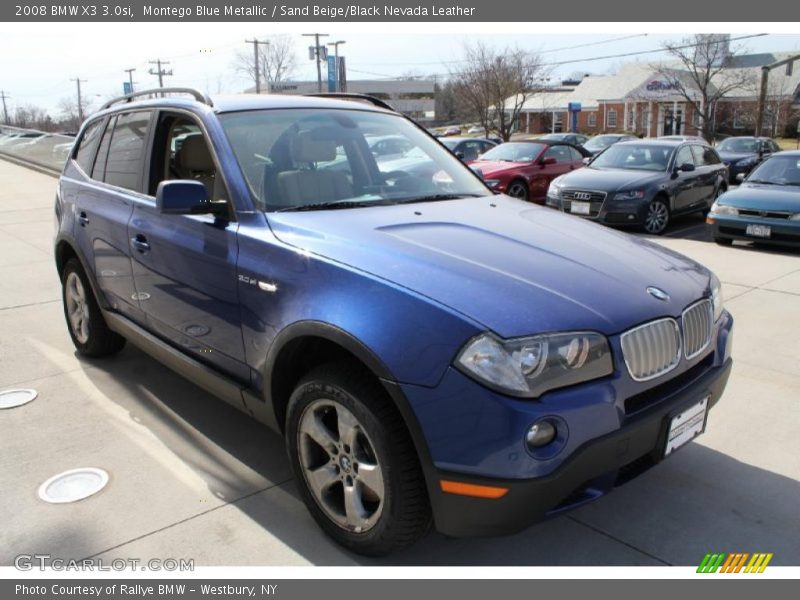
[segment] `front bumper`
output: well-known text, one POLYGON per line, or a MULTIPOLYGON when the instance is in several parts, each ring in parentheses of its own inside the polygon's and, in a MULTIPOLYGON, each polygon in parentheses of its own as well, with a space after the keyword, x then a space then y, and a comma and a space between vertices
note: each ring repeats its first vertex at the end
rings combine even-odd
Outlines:
POLYGON ((716 238, 755 242, 785 246, 800 247, 800 221, 792 221, 785 219, 764 218, 752 216, 722 216, 709 214, 707 221, 712 228, 712 236, 716 238), (747 228, 749 224, 770 226, 771 234, 769 238, 747 235, 747 228))
POLYGON ((709 396, 709 408, 717 403, 725 388, 732 365, 730 358, 723 366, 710 371, 640 418, 617 431, 587 443, 571 455, 570 459, 556 471, 548 476, 531 480, 500 480, 482 477, 465 477, 461 474, 440 472, 441 479, 454 479, 468 483, 508 487, 508 493, 500 499, 488 500, 443 493, 435 500, 436 527, 440 532, 456 537, 500 535, 515 533, 539 521, 577 507, 601 496, 636 477, 662 460, 667 429, 670 417, 705 397, 709 396))
MULTIPOLYGON (((719 400, 726 385, 732 364, 730 356, 733 320, 726 311, 715 328, 715 342, 705 355, 686 361, 675 372, 650 382, 635 382, 624 373, 547 393, 535 401, 518 400, 494 394, 452 368, 435 389, 398 384, 415 415, 420 435, 425 441, 425 451, 421 456, 437 530, 451 536, 484 536, 514 533, 534 523, 604 495, 662 460, 666 431, 671 416, 707 397, 709 409, 719 400), (524 435, 531 424, 545 416, 555 418, 566 427, 566 441, 557 453, 538 456, 524 445, 524 435), (442 480, 507 488, 508 492, 498 499, 488 499, 445 493, 440 486, 442 480)), ((611 338, 612 351, 619 356, 620 348, 611 338)))
POLYGON ((571 211, 572 202, 552 196, 547 196, 546 205, 569 214, 608 225, 625 225, 636 226, 644 223, 648 205, 651 199, 647 197, 639 200, 616 200, 608 198, 601 202, 591 202, 589 214, 576 214, 571 211))

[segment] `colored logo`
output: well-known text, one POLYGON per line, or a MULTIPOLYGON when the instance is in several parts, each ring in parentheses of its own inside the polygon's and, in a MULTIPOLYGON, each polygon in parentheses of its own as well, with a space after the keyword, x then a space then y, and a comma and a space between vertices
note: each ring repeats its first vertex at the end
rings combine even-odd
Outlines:
POLYGON ((698 567, 696 573, 763 573, 773 556, 773 553, 707 553, 698 567))

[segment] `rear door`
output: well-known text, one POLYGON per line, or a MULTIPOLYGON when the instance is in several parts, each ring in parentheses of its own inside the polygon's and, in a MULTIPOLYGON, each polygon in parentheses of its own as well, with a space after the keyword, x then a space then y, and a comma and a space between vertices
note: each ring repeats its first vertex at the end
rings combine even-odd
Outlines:
POLYGON ((141 153, 147 138, 150 115, 146 110, 118 115, 98 121, 88 126, 66 171, 66 175, 74 177, 67 199, 73 202, 75 223, 74 236, 88 269, 93 272, 101 293, 112 308, 139 322, 143 320, 134 284, 126 229, 133 210, 133 196, 141 181, 141 153), (109 166, 108 157, 109 150, 115 142, 115 135, 126 138, 125 166, 119 160, 109 166), (127 173, 121 179, 114 169, 126 169, 127 173))
POLYGON ((185 113, 162 112, 156 122, 147 171, 146 194, 135 203, 128 234, 134 248, 133 259, 136 288, 150 328, 197 359, 210 364, 243 381, 249 380, 249 368, 245 366, 238 295, 237 261, 238 257, 237 223, 231 209, 230 218, 224 219, 208 215, 162 215, 156 208, 155 196, 158 184, 164 180, 187 179, 203 182, 211 200, 229 199, 225 183, 206 133, 194 117, 185 113))

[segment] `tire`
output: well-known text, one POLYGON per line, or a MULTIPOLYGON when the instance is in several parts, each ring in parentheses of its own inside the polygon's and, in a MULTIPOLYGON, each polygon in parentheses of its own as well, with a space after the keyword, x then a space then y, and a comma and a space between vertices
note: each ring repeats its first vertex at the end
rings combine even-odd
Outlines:
POLYGON ((730 246, 733 244, 733 240, 729 238, 715 237, 714 236, 713 241, 717 244, 723 246, 730 246))
POLYGON ((668 204, 662 197, 655 197, 648 205, 645 212, 643 226, 646 232, 655 235, 662 235, 669 224, 670 218, 670 213, 668 204))
POLYGON ((288 403, 285 443, 302 498, 313 517, 324 531, 338 543, 356 553, 369 556, 382 556, 411 545, 428 531, 431 523, 431 514, 427 491, 418 458, 401 416, 377 380, 357 364, 338 362, 316 367, 300 380, 288 403))
POLYGON ((108 356, 118 353, 125 346, 125 339, 108 328, 81 263, 74 257, 67 261, 62 274, 62 303, 70 337, 79 353, 85 356, 96 358, 108 356))
POLYGON ((527 184, 521 179, 516 179, 511 182, 508 187, 506 193, 507 195, 524 201, 528 201, 529 196, 529 192, 527 184))

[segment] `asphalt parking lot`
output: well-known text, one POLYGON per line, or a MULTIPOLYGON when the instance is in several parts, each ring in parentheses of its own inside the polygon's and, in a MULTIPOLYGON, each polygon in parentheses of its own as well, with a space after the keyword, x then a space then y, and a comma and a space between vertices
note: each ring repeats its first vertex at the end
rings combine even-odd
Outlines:
POLYGON ((701 217, 681 219, 660 242, 711 267, 724 283, 726 305, 736 318, 733 373, 725 395, 710 415, 706 434, 633 482, 575 512, 507 538, 452 540, 434 533, 409 550, 377 562, 342 551, 322 534, 298 499, 280 438, 128 345, 116 359, 92 361, 76 357, 64 323, 59 284, 52 257, 54 178, 0 160, 0 389, 35 388, 40 396, 23 407, 0 411, 0 515, 0 565, 12 565, 16 555, 42 553, 61 558, 192 558, 196 565, 353 565, 358 564, 471 565, 697 565, 706 552, 773 552, 773 565, 800 565, 800 296, 800 254, 738 245, 723 249, 710 241, 701 217), (88 465, 108 470, 112 479, 102 493, 74 504, 48 505, 37 498, 38 485, 60 471, 88 465))

